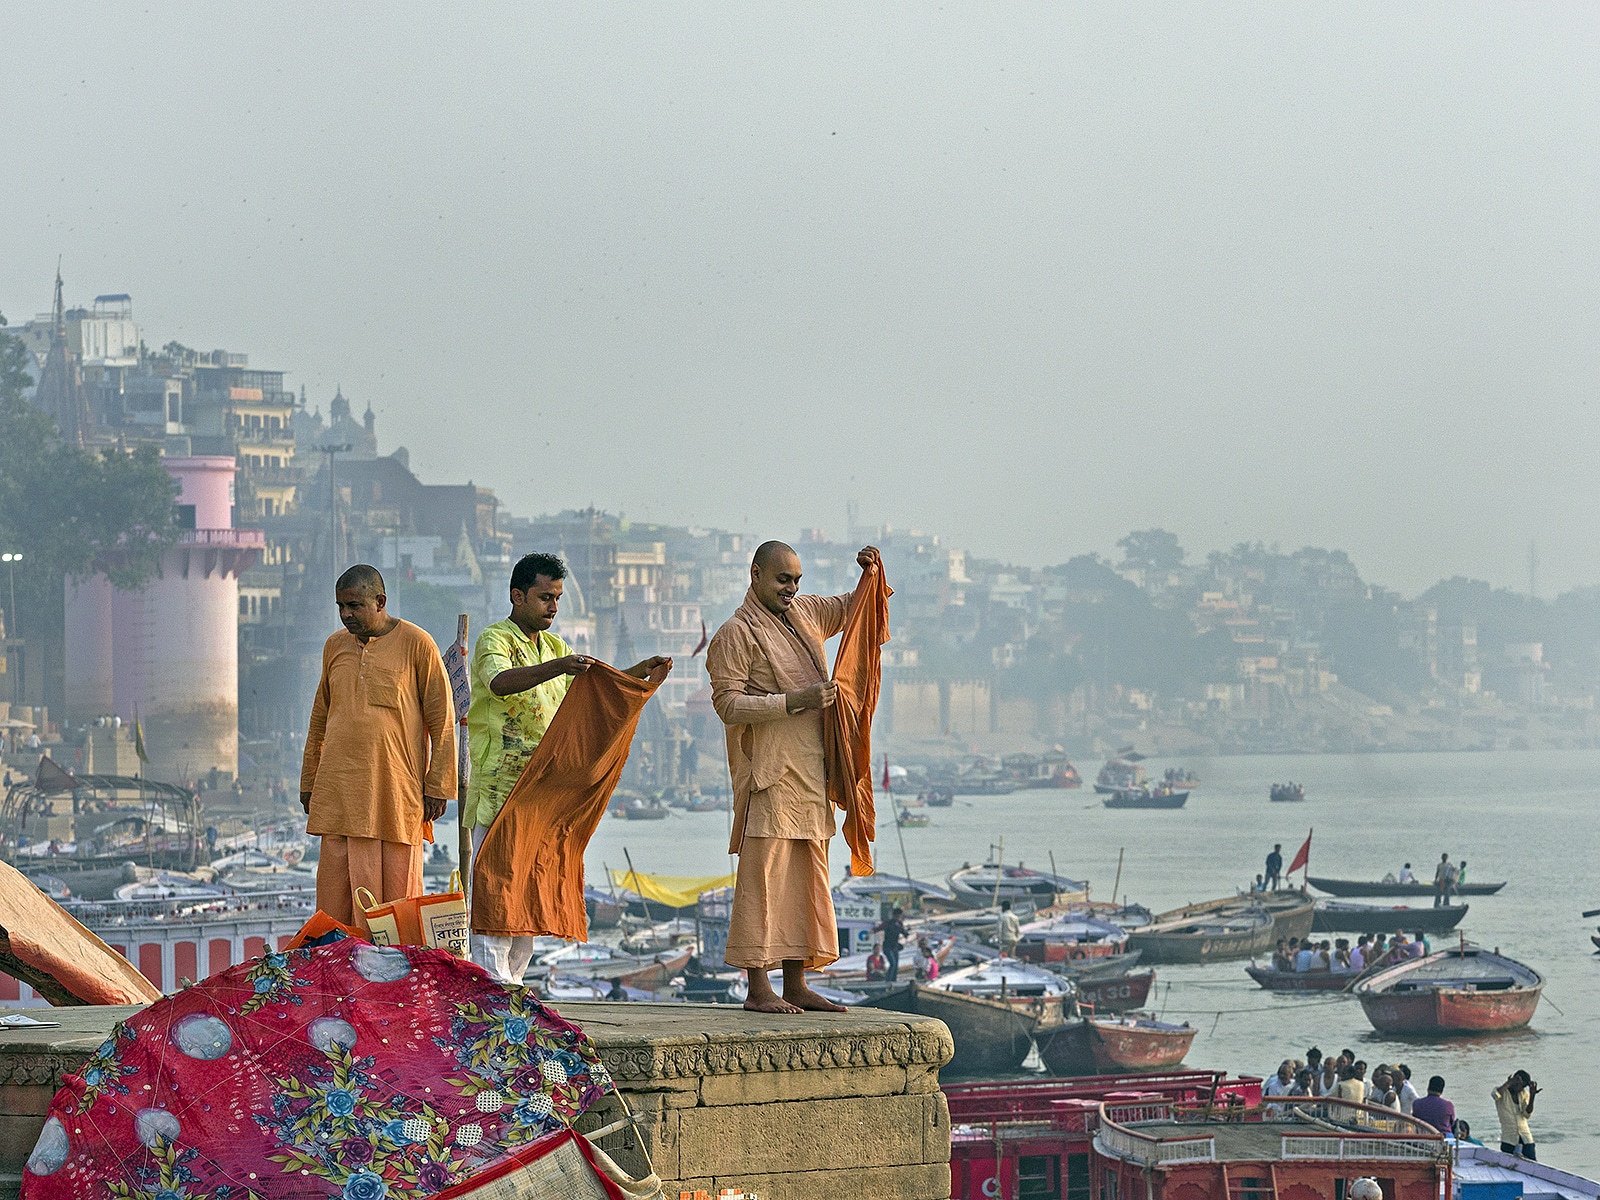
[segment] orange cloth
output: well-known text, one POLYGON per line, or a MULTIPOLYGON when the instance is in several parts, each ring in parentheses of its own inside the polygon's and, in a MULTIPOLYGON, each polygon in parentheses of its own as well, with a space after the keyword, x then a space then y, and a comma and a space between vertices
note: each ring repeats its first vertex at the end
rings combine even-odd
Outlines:
POLYGON ((367 928, 362 907, 355 894, 357 888, 366 888, 378 904, 424 894, 423 849, 420 843, 411 845, 370 838, 324 834, 322 838, 316 881, 317 908, 341 923, 367 928))
POLYGON ((20 872, 0 862, 0 964, 55 1005, 89 1004, 100 1005, 145 1004, 161 999, 162 992, 124 958, 66 912, 20 872))
POLYGON ((850 604, 835 662, 833 678, 838 687, 836 703, 824 711, 823 738, 829 801, 845 811, 844 835, 851 852, 851 873, 857 877, 874 873, 870 843, 875 839, 875 813, 870 730, 881 688, 881 646, 889 640, 888 598, 893 594, 878 563, 865 567, 850 604))
POLYGON ((738 853, 746 836, 829 840, 835 831, 826 793, 822 711, 787 713, 785 693, 802 690, 826 679, 825 640, 844 629, 850 597, 795 596, 784 620, 765 609, 751 592, 711 639, 706 655, 714 708, 726 726, 726 748, 735 797, 729 852, 738 853))
POLYGON ((402 619, 392 630, 365 643, 344 629, 328 638, 304 752, 300 790, 311 794, 308 833, 340 835, 415 845, 431 838, 431 824, 422 820, 422 796, 449 799, 457 797, 456 721, 451 690, 437 646, 425 631, 402 619))
POLYGON ((730 966, 768 970, 785 961, 802 960, 806 969, 819 969, 838 959, 838 934, 827 870, 828 841, 761 837, 747 833, 740 848, 735 897, 723 959, 730 966))
POLYGON ((489 829, 473 862, 470 895, 473 933, 504 936, 554 935, 569 940, 587 940, 583 856, 625 765, 642 709, 671 669, 664 664, 642 680, 596 662, 585 673, 576 676, 543 737, 489 829))

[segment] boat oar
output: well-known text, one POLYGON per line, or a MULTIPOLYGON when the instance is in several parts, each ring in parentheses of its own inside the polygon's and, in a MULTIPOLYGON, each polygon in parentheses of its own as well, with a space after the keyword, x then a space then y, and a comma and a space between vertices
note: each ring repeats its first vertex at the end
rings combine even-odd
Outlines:
POLYGON ((1600 909, 1587 910, 1581 914, 1584 919, 1592 918, 1600 915, 1600 909))

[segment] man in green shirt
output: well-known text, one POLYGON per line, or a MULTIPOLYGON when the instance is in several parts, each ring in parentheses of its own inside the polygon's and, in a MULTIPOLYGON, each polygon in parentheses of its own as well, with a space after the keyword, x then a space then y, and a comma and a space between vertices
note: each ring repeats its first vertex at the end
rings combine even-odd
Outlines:
MULTIPOLYGON (((524 556, 514 567, 510 582, 510 617, 485 628, 477 640, 469 667, 472 697, 467 716, 471 771, 463 819, 471 831, 474 858, 500 809, 544 735, 574 676, 586 671, 595 659, 577 653, 549 628, 557 615, 567 568, 558 556, 537 553, 524 556)), ((533 938, 472 934, 473 959, 500 982, 520 984, 532 953, 533 938)), ((641 679, 667 659, 652 656, 625 671, 641 679)))

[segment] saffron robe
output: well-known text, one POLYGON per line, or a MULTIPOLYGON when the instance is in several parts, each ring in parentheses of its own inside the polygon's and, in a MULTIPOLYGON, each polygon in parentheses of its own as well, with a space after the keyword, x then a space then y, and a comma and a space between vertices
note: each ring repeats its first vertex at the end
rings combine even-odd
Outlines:
POLYGON ((644 680, 597 662, 574 679, 549 726, 495 818, 472 865, 471 926, 474 933, 503 936, 555 935, 574 942, 587 940, 583 857, 623 770, 644 705, 670 671, 670 665, 660 665, 644 680))
POLYGON ((851 852, 851 873, 857 877, 874 873, 870 844, 875 838, 875 812, 870 731, 881 688, 881 646, 889 640, 888 598, 893 594, 878 563, 866 567, 850 600, 849 611, 836 657, 833 677, 838 689, 836 703, 822 713, 827 793, 831 802, 845 812, 844 835, 851 852))

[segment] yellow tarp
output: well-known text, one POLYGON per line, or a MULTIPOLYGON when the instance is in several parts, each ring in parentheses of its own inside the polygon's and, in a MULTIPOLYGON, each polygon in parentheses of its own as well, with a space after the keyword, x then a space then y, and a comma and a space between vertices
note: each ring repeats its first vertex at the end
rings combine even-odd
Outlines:
POLYGON ((694 905, 702 892, 728 887, 734 884, 736 876, 732 874, 719 876, 687 877, 648 874, 612 869, 610 875, 613 885, 641 896, 646 900, 670 907, 681 908, 694 905))

